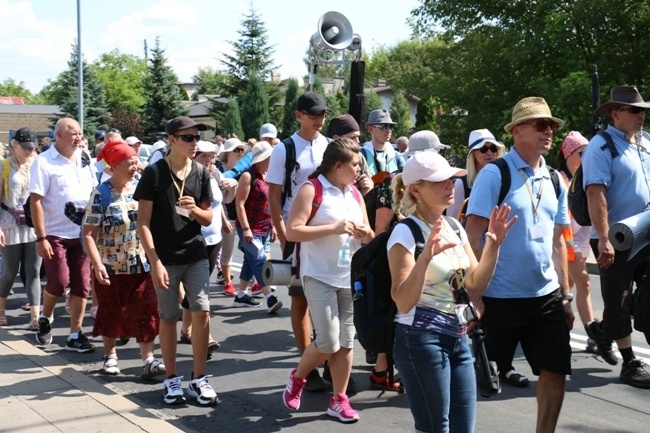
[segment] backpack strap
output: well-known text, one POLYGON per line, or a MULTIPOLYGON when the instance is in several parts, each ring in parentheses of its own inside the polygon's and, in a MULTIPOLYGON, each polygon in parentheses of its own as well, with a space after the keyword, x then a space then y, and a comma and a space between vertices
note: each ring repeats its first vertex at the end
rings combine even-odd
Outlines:
POLYGON ((374 153, 370 154, 368 150, 364 147, 360 147, 360 153, 363 155, 366 160, 370 173, 375 173, 378 171, 375 157, 374 153))
POLYGON ((422 252, 424 248, 425 242, 424 236, 420 227, 416 221, 411 218, 406 218, 398 223, 402 223, 408 226, 416 242, 415 247, 414 258, 417 259, 422 252))
POLYGON ((101 198, 101 203, 104 213, 110 205, 111 201, 111 189, 113 188, 109 181, 105 181, 97 186, 97 190, 100 192, 101 198))
POLYGON ((461 233, 460 224, 456 219, 446 215, 443 215, 443 217, 452 228, 454 232, 458 237, 460 240, 461 238, 461 233))
POLYGON ((320 206, 322 202, 323 194, 323 186, 320 180, 317 177, 315 178, 308 179, 308 182, 314 186, 315 192, 314 198, 312 200, 312 205, 309 217, 305 224, 307 224, 312 220, 320 206))
POLYGON ((620 155, 615 145, 611 136, 608 132, 604 131, 599 131, 597 135, 598 135, 604 138, 605 142, 606 143, 601 146, 601 150, 605 150, 607 147, 611 153, 612 159, 620 155))
POLYGON ((159 178, 160 176, 159 171, 158 162, 155 163, 150 165, 154 174, 154 192, 157 192, 159 188, 159 178))
POLYGON ((5 158, 4 160, 3 158, 3 187, 4 197, 7 198, 9 197, 9 187, 8 183, 10 171, 10 164, 9 160, 5 158))
POLYGON ((506 160, 502 158, 498 158, 490 162, 490 164, 495 164, 499 169, 501 176, 501 186, 497 203, 497 207, 502 204, 510 189, 511 183, 511 179, 510 170, 508 164, 506 160))
POLYGON ((463 184, 464 193, 465 195, 465 199, 468 199, 471 193, 471 189, 468 184, 468 182, 467 175, 463 176, 460 177, 460 178, 463 184))
POLYGON ((560 188, 560 182, 559 175, 557 170, 549 166, 547 166, 550 176, 556 195, 557 198, 559 199, 561 191, 560 188))
POLYGON ((286 139, 281 142, 285 145, 285 178, 283 187, 282 191, 281 202, 283 208, 287 198, 292 196, 291 176, 294 169, 299 169, 300 167, 296 159, 296 154, 295 143, 291 137, 287 137, 286 139))

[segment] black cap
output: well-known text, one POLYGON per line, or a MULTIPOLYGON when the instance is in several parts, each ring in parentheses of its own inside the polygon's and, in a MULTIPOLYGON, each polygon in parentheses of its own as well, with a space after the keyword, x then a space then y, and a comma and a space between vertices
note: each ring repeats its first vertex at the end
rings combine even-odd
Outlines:
POLYGON ((321 94, 315 92, 309 91, 303 94, 298 98, 296 111, 305 111, 310 114, 317 114, 323 111, 330 111, 324 98, 321 94))
POLYGON ((98 140, 104 140, 106 132, 105 130, 97 130, 94 136, 95 139, 98 140))
POLYGON ((207 131, 207 126, 203 124, 199 124, 192 119, 186 116, 180 116, 175 118, 171 119, 166 122, 165 129, 166 134, 171 135, 180 130, 187 129, 194 127, 197 127, 199 131, 207 131))
POLYGON ((15 140, 24 148, 39 148, 36 142, 36 138, 35 134, 33 130, 29 128, 21 128, 17 130, 13 138, 15 140))

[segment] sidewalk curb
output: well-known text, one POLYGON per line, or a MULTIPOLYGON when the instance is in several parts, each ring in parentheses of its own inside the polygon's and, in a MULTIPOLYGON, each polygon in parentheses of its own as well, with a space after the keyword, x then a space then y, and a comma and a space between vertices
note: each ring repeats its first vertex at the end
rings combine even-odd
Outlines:
MULTIPOLYGON (((48 373, 67 383, 110 411, 146 432, 165 433, 182 433, 183 431, 168 423, 162 412, 141 407, 121 395, 110 387, 95 380, 87 374, 79 366, 70 363, 55 353, 48 353, 31 344, 14 331, 6 329, 0 329, 0 345, 4 345, 18 355, 26 358, 48 373)), ((36 399, 32 401, 23 400, 28 406, 32 407, 48 403, 36 399)))

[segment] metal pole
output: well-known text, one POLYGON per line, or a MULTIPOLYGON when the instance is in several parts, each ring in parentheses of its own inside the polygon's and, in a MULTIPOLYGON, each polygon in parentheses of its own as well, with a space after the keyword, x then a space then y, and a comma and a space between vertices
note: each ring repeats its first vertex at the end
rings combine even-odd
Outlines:
POLYGON ((84 114, 83 91, 83 72, 82 53, 81 30, 81 19, 80 0, 77 0, 77 43, 78 79, 78 121, 80 125, 83 134, 84 128, 84 114))

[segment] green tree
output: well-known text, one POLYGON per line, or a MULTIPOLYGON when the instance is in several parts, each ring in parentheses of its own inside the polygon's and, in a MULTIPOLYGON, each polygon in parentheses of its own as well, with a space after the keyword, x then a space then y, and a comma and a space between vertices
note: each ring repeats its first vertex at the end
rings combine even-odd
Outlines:
POLYGON ((225 66, 225 72, 230 81, 226 84, 228 96, 240 96, 246 88, 249 78, 249 73, 253 71, 263 79, 270 80, 273 72, 278 68, 274 66, 274 48, 268 45, 267 31, 261 16, 256 11, 251 0, 249 12, 241 23, 241 27, 238 31, 240 38, 236 41, 229 41, 233 49, 233 55, 222 53, 221 63, 225 66))
POLYGON ((391 119, 397 123, 393 136, 395 139, 401 136, 405 136, 408 130, 411 126, 409 105, 407 100, 403 93, 398 90, 394 90, 394 95, 390 110, 391 119))
POLYGON ((187 114, 187 110, 183 105, 184 96, 182 96, 177 84, 179 80, 171 67, 167 64, 167 60, 163 53, 165 52, 160 46, 160 38, 156 37, 155 45, 151 52, 150 64, 148 65, 149 71, 144 80, 144 93, 146 102, 143 110, 144 116, 144 126, 146 134, 153 134, 164 129, 165 122, 170 119, 178 116, 187 114))
POLYGON ((197 72, 192 78, 193 82, 199 84, 196 93, 195 91, 194 99, 198 98, 198 94, 220 95, 225 94, 227 91, 228 76, 224 73, 211 67, 200 67, 197 72))
MULTIPOLYGON (((105 88, 88 64, 82 58, 83 76, 83 124, 84 134, 87 138, 97 129, 105 129, 110 122, 111 118, 106 101, 105 88)), ((78 87, 78 74, 77 45, 73 44, 70 58, 68 62, 68 69, 60 73, 53 85, 53 103, 59 105, 63 114, 58 117, 70 117, 79 120, 78 87)), ((59 118, 54 118, 53 123, 59 118)))
POLYGON ((294 78, 290 78, 287 82, 287 89, 285 93, 284 110, 280 133, 282 138, 285 138, 291 135, 299 129, 299 123, 296 118, 295 115, 299 89, 298 81, 294 78))
POLYGON ((243 141, 245 140, 244 136, 245 137, 242 125, 239 107, 239 105, 236 98, 232 97, 228 100, 227 108, 224 116, 223 123, 223 135, 227 137, 233 134, 243 141))
POLYGON ((33 96, 31 92, 26 87, 24 82, 17 83, 12 77, 6 79, 0 83, 0 96, 15 97, 21 97, 25 99, 26 103, 29 103, 29 101, 33 96))
POLYGON ((264 84, 258 75, 254 72, 249 74, 249 79, 247 87, 243 95, 241 111, 242 117, 242 126, 246 139, 253 138, 257 139, 260 126, 269 122, 269 110, 268 97, 264 84))
POLYGON ((365 116, 362 120, 363 125, 360 125, 362 129, 361 134, 361 138, 362 142, 369 141, 371 138, 367 126, 365 129, 363 126, 367 120, 369 113, 375 110, 383 108, 381 100, 378 94, 375 91, 372 90, 365 92, 365 116))
POLYGON ((107 104, 112 111, 121 109, 126 115, 140 113, 145 103, 143 87, 143 83, 149 71, 145 60, 129 54, 122 54, 116 49, 110 52, 102 54, 91 66, 97 77, 102 83, 106 91, 107 104))

